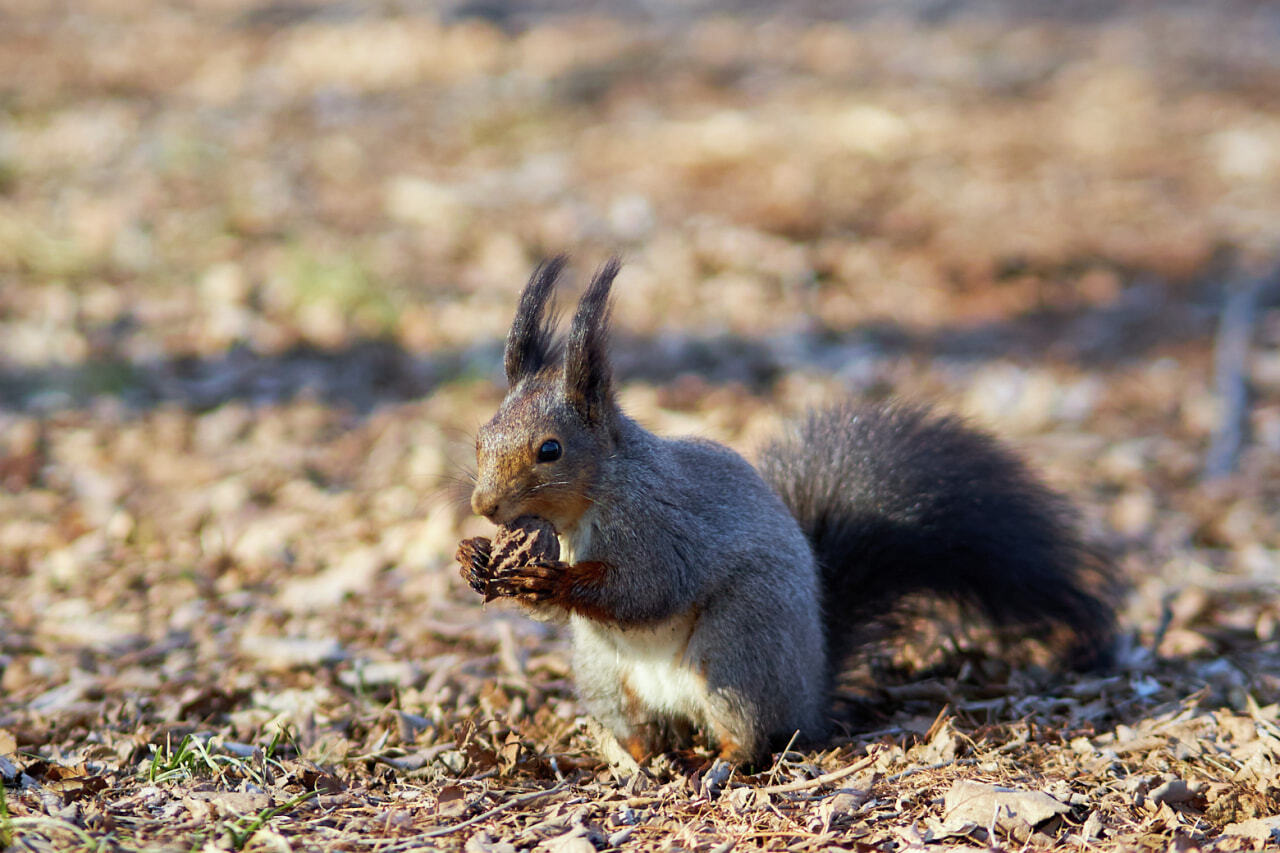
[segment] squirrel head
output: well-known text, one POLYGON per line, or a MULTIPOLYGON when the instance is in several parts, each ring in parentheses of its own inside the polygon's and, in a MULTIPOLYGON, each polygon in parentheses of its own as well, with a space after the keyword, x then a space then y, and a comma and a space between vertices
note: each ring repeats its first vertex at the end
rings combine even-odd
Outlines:
POLYGON ((510 391, 492 419, 480 429, 477 440, 478 478, 471 500, 473 511, 503 525, 523 515, 535 515, 548 521, 560 532, 572 530, 593 502, 593 491, 603 462, 613 451, 619 414, 614 399, 608 349, 611 286, 620 266, 613 258, 597 271, 579 302, 563 346, 554 337, 554 316, 548 307, 565 258, 558 257, 539 266, 524 289, 505 346, 504 365, 510 391))

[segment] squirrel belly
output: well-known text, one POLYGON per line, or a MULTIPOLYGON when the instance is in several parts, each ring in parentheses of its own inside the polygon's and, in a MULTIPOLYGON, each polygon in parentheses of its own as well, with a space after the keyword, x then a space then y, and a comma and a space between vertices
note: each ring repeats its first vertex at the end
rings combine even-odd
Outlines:
POLYGON ((617 713, 623 717, 610 729, 627 737, 634 723, 646 721, 704 721, 706 682, 687 654, 697 623, 697 613, 691 610, 654 625, 628 628, 610 625, 580 616, 570 617, 575 671, 579 693, 607 719, 617 713), (612 699, 620 691, 625 701, 615 709, 612 699))
MULTIPOLYGON (((697 624, 697 611, 691 608, 654 624, 627 627, 561 611, 560 616, 567 619, 571 633, 578 693, 597 709, 598 717, 608 718, 612 700, 620 691, 626 698, 623 709, 632 717, 646 707, 655 714, 673 718, 698 719, 705 687, 687 657, 688 646, 697 624)), ((560 534, 561 552, 567 563, 580 562, 589 554, 596 513, 590 509, 572 530, 560 534)), ((611 731, 625 730, 626 724, 610 726, 611 731)))

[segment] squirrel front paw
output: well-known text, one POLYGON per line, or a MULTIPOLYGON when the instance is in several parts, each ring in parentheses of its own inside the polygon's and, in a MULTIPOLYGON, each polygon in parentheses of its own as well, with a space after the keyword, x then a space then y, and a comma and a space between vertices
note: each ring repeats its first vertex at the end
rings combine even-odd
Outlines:
POLYGON ((456 555, 462 577, 475 591, 484 595, 486 602, 498 597, 514 597, 526 603, 544 600, 552 594, 552 581, 545 571, 559 565, 559 546, 554 527, 543 519, 531 516, 524 516, 500 528, 493 540, 481 537, 464 540, 459 546, 456 555))
POLYGON ((500 567, 489 577, 485 592, 487 601, 497 597, 511 597, 524 604, 537 604, 550 602, 555 598, 563 581, 563 574, 566 567, 562 562, 540 562, 516 566, 500 567))
POLYGON ((460 574, 472 589, 488 597, 487 588, 491 575, 492 541, 485 537, 476 537, 462 541, 459 545, 455 556, 460 566, 460 574))

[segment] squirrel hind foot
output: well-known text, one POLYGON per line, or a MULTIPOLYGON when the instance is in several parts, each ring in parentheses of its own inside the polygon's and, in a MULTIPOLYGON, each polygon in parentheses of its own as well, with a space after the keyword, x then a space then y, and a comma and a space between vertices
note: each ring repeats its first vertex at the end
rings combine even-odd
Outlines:
POLYGON ((630 753, 610 730, 594 718, 588 717, 586 726, 588 735, 597 745, 600 756, 620 780, 626 779, 639 773, 643 772, 639 761, 630 753))

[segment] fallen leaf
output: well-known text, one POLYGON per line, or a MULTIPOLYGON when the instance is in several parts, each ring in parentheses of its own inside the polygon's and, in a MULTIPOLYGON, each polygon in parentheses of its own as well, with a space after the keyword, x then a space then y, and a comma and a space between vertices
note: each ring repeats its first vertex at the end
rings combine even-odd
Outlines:
POLYGON ((1199 794, 1199 788, 1189 785, 1181 779, 1174 779, 1165 782, 1149 792, 1146 797, 1155 803, 1178 804, 1193 801, 1199 794))
POLYGON ((465 788, 454 785, 443 787, 437 796, 435 811, 438 816, 446 818, 458 818, 468 810, 465 788))
POLYGON ((538 849, 547 851, 547 853, 595 853, 596 849, 594 845, 586 836, 584 828, 577 827, 565 834, 545 841, 538 845, 538 849))
POLYGON ((195 791, 188 794, 187 799, 194 801, 200 801, 216 807, 219 813, 235 816, 257 813, 271 806, 271 797, 265 793, 229 791, 195 791))
POLYGON ((1033 827, 1055 816, 1070 812, 1070 807, 1041 791, 1026 791, 963 780, 956 783, 947 793, 944 800, 944 823, 948 828, 959 825, 972 824, 983 827, 994 825, 1007 830, 1016 823, 1022 822, 1033 827))
POLYGON ((1257 842, 1268 843, 1274 841, 1280 841, 1280 815, 1250 819, 1231 824, 1224 828, 1223 835, 1246 837, 1257 842))
POLYGON ((464 847, 464 853, 516 853, 516 847, 509 842, 494 840, 487 831, 480 831, 470 837, 464 847))

